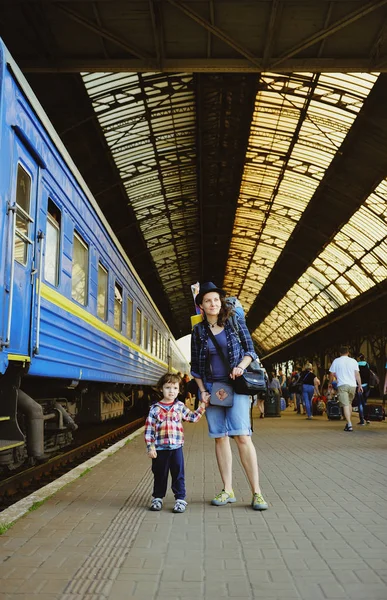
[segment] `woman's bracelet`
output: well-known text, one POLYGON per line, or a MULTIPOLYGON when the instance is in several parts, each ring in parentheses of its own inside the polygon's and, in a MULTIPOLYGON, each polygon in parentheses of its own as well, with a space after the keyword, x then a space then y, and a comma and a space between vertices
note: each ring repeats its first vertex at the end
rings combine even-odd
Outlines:
POLYGON ((204 391, 200 390, 199 390, 201 394, 205 393, 209 393, 207 389, 203 390, 204 391))

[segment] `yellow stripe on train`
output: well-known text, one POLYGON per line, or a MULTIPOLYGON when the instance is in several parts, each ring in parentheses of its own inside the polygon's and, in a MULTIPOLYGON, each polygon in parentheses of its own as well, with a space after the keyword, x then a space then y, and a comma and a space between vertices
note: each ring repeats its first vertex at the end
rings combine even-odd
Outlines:
POLYGON ((130 348, 163 366, 168 367, 167 363, 157 358, 127 338, 105 323, 101 321, 96 317, 61 294, 43 283, 41 283, 41 296, 51 303, 79 318, 93 327, 130 348))

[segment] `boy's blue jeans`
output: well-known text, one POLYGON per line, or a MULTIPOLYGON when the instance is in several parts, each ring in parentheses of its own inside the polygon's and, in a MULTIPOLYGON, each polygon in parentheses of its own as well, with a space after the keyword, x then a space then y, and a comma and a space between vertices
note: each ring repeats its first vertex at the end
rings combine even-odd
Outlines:
POLYGON ((168 476, 170 471, 172 480, 172 490, 176 499, 185 499, 186 494, 185 485, 184 458, 183 452, 183 446, 172 450, 157 450, 157 457, 152 460, 152 470, 154 478, 153 498, 164 498, 167 492, 168 476))

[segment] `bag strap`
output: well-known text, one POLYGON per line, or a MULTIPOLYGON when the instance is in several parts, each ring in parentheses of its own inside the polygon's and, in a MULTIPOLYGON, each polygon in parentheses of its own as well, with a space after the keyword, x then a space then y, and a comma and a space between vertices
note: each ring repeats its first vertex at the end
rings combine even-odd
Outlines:
POLYGON ((227 370, 228 375, 230 374, 231 370, 229 362, 226 357, 223 351, 215 337, 211 331, 209 327, 208 329, 208 333, 223 363, 227 370))

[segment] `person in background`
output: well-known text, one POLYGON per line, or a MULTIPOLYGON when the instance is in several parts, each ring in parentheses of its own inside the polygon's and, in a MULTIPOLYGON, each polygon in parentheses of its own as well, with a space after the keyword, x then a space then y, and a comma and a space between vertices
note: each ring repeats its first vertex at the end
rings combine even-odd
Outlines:
POLYGON ((309 420, 313 419, 312 412, 312 399, 314 395, 319 395, 319 388, 320 382, 319 380, 312 371, 313 367, 312 363, 306 363, 304 366, 303 371, 301 372, 299 381, 302 382, 302 390, 303 402, 307 415, 307 419, 309 420))
POLYGON ((183 392, 184 402, 188 402, 187 401, 190 403, 192 398, 190 391, 189 393, 188 385, 190 378, 188 374, 184 374, 182 381, 183 392))
POLYGON ((297 391, 298 390, 297 383, 299 382, 300 374, 301 369, 297 366, 293 372, 292 372, 290 381, 289 388, 294 405, 294 410, 299 414, 303 414, 302 407, 303 407, 302 400, 302 393, 297 391))
POLYGON ((370 388, 369 384, 370 380, 370 367, 363 354, 359 354, 357 358, 359 369, 362 388, 363 391, 360 394, 357 389, 356 396, 358 401, 359 419, 358 425, 364 426, 366 424, 370 424, 369 420, 365 419, 367 401, 370 393, 370 388))
POLYGON ((269 384, 269 389, 271 389, 276 395, 276 396, 280 397, 281 393, 281 388, 279 380, 277 377, 275 372, 272 372, 270 377, 269 384))
POLYGON ((281 368, 278 373, 278 378, 280 385, 281 389, 282 388, 286 385, 286 377, 281 368))
POLYGON ((205 412, 206 402, 202 401, 199 408, 194 412, 190 411, 183 403, 177 400, 180 387, 180 377, 171 373, 165 373, 158 382, 157 387, 163 394, 163 398, 151 406, 145 425, 145 431, 144 436, 148 455, 152 460, 152 470, 154 477, 153 497, 149 509, 153 511, 161 511, 163 504, 163 499, 166 495, 169 471, 172 478, 172 488, 175 498, 174 513, 183 513, 186 509, 187 503, 185 499, 186 495, 183 451, 184 435, 182 420, 193 422, 197 422, 205 412))
POLYGON ((257 406, 260 413, 260 417, 259 418, 263 419, 265 415, 264 414, 264 402, 265 398, 261 396, 266 392, 259 392, 258 394, 254 396, 254 401, 253 405, 255 406, 256 405, 257 406))
POLYGON ((356 360, 349 357, 349 348, 343 345, 340 349, 340 357, 335 358, 330 367, 330 382, 337 380, 337 393, 339 402, 343 409, 344 417, 347 422, 344 431, 349 432, 353 431, 351 419, 352 417, 352 403, 357 388, 359 394, 363 392, 358 364, 356 360))

